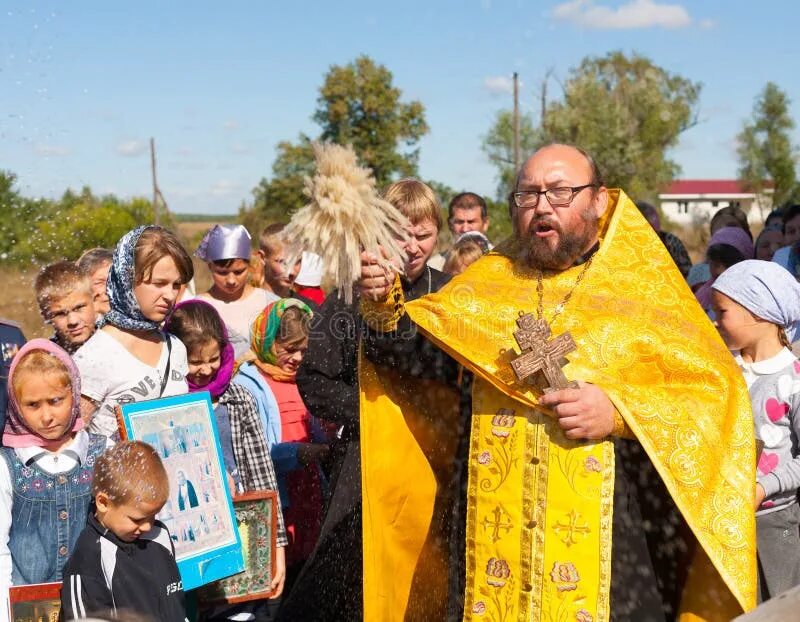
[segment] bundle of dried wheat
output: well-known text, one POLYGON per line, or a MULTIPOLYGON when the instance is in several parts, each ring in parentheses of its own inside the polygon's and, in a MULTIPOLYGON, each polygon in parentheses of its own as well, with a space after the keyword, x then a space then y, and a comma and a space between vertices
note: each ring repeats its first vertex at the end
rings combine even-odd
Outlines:
MULTIPOLYGON (((332 283, 347 302, 351 302, 353 284, 359 279, 361 270, 360 253, 366 251, 380 257, 379 245, 390 258, 399 258, 399 265, 403 264, 405 256, 400 244, 406 237, 407 219, 392 205, 377 195, 374 179, 369 169, 359 166, 353 148, 327 143, 315 143, 313 147, 316 161, 316 173, 311 177, 306 177, 304 192, 311 202, 296 212, 283 232, 290 251, 289 266, 298 258, 303 250, 319 254, 324 265, 323 282, 332 283)), ((389 260, 385 260, 386 269, 392 269, 389 260)))

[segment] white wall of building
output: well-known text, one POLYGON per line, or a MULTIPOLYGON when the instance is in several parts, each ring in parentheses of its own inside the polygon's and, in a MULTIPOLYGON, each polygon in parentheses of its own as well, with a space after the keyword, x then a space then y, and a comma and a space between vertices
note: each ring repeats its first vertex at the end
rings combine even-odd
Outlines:
POLYGON ((743 193, 741 194, 694 194, 690 195, 666 194, 659 195, 660 207, 664 216, 672 222, 681 225, 702 225, 709 222, 714 213, 721 208, 735 204, 748 214, 748 219, 751 223, 762 222, 772 208, 770 198, 766 197, 761 203, 753 193, 743 193))

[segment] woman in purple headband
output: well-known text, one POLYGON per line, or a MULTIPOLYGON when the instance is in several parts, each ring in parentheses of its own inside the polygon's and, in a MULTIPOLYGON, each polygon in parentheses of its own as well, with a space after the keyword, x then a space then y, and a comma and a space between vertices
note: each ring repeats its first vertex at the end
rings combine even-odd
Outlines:
POLYGON ((755 250, 752 240, 747 232, 740 228, 731 226, 721 228, 712 235, 706 253, 706 260, 709 265, 711 278, 698 289, 696 296, 701 305, 706 312, 712 315, 711 304, 711 289, 717 277, 730 267, 742 261, 754 258, 755 250))

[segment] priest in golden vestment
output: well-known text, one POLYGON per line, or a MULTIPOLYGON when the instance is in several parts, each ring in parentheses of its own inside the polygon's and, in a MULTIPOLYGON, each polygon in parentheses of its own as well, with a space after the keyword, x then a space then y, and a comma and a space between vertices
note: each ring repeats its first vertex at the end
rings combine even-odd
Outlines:
POLYGON ((405 305, 397 280, 370 255, 362 255, 362 315, 369 328, 360 361, 365 621, 434 620, 601 622, 612 620, 729 620, 756 605, 756 571, 754 520, 755 445, 749 395, 737 366, 656 235, 623 191, 605 188, 592 158, 574 147, 553 144, 536 152, 520 170, 513 199, 514 238, 479 260, 438 292, 405 305), (540 373, 518 378, 511 363, 522 361, 540 373))

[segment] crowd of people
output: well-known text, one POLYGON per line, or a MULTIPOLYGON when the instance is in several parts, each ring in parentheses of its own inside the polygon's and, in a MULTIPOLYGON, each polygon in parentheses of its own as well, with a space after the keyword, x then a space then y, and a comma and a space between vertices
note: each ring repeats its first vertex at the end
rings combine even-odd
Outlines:
MULTIPOLYGON (((242 225, 214 225, 193 252, 211 274, 210 290, 193 293, 194 261, 175 233, 157 226, 141 226, 124 235, 113 250, 91 249, 75 260, 54 262, 38 272, 34 285, 39 310, 53 337, 27 341, 11 322, 0 323, 4 372, 0 482, 0 593, 19 585, 62 581, 62 618, 173 620, 446 620, 498 612, 498 619, 543 619, 556 609, 572 620, 669 620, 688 610, 701 619, 727 619, 800 583, 800 363, 791 348, 800 336, 800 205, 771 212, 754 242, 748 217, 736 206, 721 208, 710 221, 710 240, 702 262, 694 265, 679 238, 661 229, 657 208, 606 188, 592 157, 573 147, 555 144, 534 154, 521 169, 508 204, 515 233, 495 248, 488 238, 489 216, 483 197, 467 191, 451 199, 445 219, 433 189, 412 178, 392 183, 381 195, 408 219, 404 264, 394 267, 365 252, 352 303, 322 285, 323 259, 307 252, 292 266, 280 223, 264 228, 256 248, 242 225), (170 484, 160 454, 146 443, 120 438, 120 405, 201 391, 210 393, 230 493, 278 491, 276 558, 269 599, 222 606, 200 605, 182 589, 172 537, 158 516, 167 503, 184 499, 170 484), (551 377, 513 378, 511 358, 537 350, 525 331, 538 330, 540 371, 547 363, 551 325, 555 333, 571 332, 575 348, 560 353, 554 363, 578 383, 548 387, 551 377), (454 242, 441 251, 438 238, 446 223, 454 242), (522 312, 537 312, 538 328, 523 323, 522 312)), ((184 503, 201 504, 195 491, 186 490, 184 503)))

